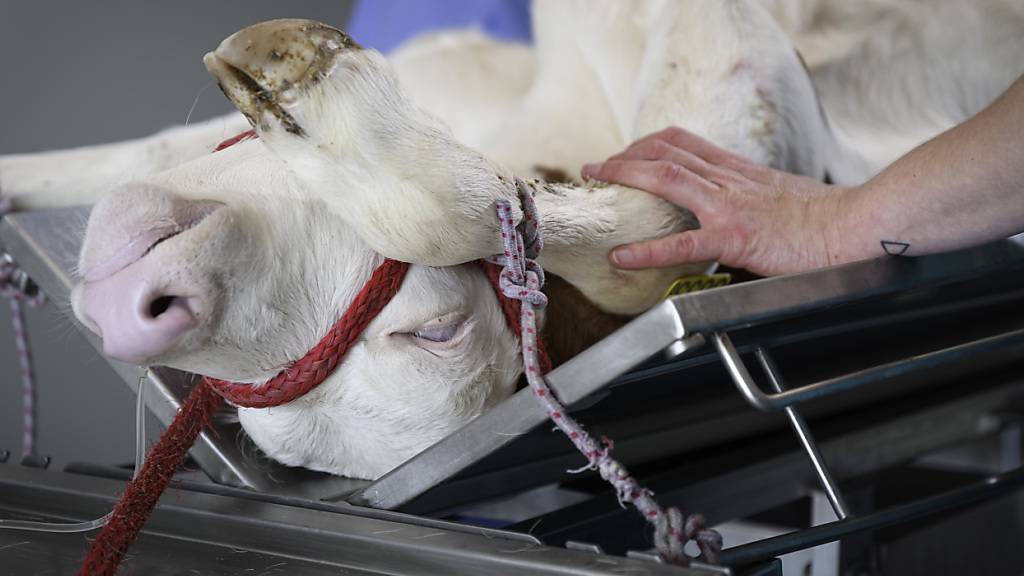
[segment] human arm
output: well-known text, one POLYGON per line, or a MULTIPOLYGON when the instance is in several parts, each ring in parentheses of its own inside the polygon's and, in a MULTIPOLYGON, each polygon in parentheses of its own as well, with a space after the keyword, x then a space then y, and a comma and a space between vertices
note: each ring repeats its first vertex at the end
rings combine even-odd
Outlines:
POLYGON ((854 187, 832 186, 751 163, 681 129, 671 128, 645 137, 605 162, 584 167, 584 176, 643 189, 696 213, 702 228, 617 249, 609 257, 620 268, 641 268, 712 259, 763 275, 785 274, 889 254, 918 255, 958 248, 1004 237, 1024 230, 1024 78, 1020 78, 990 106, 966 122, 915 149, 863 185, 854 187))

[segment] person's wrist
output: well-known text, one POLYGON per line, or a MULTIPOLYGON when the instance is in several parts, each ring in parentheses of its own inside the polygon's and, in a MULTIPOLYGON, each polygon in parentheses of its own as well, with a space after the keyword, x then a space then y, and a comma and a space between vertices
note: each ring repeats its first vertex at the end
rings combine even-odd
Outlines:
POLYGON ((865 215, 865 198, 868 194, 867 189, 862 185, 850 187, 836 186, 823 198, 827 214, 825 218, 824 243, 827 248, 826 265, 832 266, 861 260, 872 257, 864 241, 868 220, 865 215))

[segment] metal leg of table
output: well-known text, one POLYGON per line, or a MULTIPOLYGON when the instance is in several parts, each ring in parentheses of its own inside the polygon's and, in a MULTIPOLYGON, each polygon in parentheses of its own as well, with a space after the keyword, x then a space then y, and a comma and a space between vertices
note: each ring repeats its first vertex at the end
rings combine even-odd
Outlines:
MULTIPOLYGON (((812 435, 805 421, 794 406, 788 406, 784 409, 792 428, 808 458, 836 515, 840 520, 845 519, 849 516, 848 508, 838 487, 822 456, 812 435)), ((774 363, 766 350, 759 347, 756 352, 756 356, 768 378, 771 386, 778 393, 782 393, 785 388, 774 363)))

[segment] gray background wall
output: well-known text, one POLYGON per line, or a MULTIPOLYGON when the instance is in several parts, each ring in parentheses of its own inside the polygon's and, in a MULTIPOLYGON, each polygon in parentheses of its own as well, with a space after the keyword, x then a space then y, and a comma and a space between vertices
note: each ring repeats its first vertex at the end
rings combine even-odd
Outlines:
MULTIPOLYGON (((229 105, 201 66, 201 56, 228 35, 249 24, 270 18, 303 17, 343 26, 351 4, 349 0, 31 0, 0 0, 0 154, 37 151, 121 140, 142 135, 182 122, 199 94, 192 120, 203 119, 228 111, 229 105)), ((134 397, 77 332, 56 305, 48 304, 43 310, 29 310, 29 325, 40 383, 37 453, 52 456, 57 467, 73 460, 117 463, 132 460, 134 397)), ((7 305, 0 305, 0 447, 20 458, 22 405, 20 377, 14 353, 7 305)))

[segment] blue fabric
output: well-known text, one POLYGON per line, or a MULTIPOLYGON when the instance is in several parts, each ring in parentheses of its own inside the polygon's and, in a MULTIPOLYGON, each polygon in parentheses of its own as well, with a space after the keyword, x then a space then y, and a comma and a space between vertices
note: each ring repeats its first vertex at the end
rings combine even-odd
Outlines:
POLYGON ((402 42, 414 35, 436 29, 459 27, 476 27, 495 38, 529 43, 532 38, 530 26, 529 0, 359 0, 354 6, 347 29, 352 38, 363 46, 371 47, 386 53, 402 42))

